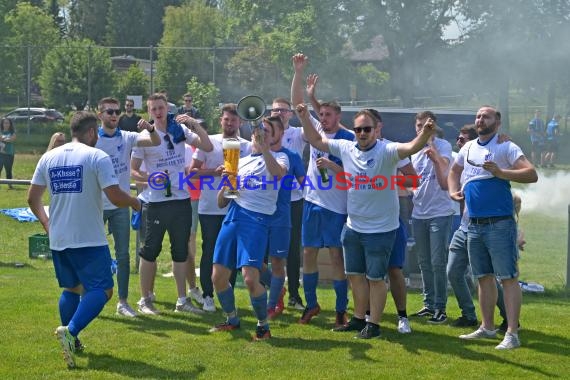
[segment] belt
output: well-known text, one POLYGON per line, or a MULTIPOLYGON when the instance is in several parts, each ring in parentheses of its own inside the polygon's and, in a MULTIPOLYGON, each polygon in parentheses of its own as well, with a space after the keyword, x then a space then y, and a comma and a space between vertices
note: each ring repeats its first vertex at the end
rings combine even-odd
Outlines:
POLYGON ((470 217, 470 223, 479 225, 490 224, 505 220, 514 218, 511 216, 496 216, 494 217, 484 217, 478 218, 474 217, 470 217))

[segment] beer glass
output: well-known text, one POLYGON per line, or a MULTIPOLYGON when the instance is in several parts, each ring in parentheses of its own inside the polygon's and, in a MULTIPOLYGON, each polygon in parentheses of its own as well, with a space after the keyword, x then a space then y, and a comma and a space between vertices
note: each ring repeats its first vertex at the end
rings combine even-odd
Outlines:
POLYGON ((228 174, 228 178, 230 182, 231 188, 224 191, 224 198, 234 199, 238 197, 237 177, 240 154, 240 141, 236 138, 225 138, 222 142, 223 153, 224 159, 224 166, 225 170, 228 174))

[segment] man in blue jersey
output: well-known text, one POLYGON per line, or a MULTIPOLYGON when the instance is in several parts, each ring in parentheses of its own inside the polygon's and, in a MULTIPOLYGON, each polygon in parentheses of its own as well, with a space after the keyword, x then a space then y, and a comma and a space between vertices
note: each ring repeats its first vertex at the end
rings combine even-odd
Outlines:
POLYGON ((59 311, 62 325, 57 328, 55 333, 62 347, 65 361, 69 367, 75 367, 74 354, 78 335, 90 322, 96 318, 113 294, 113 280, 111 270, 111 258, 103 222, 103 206, 102 191, 112 204, 118 207, 133 207, 136 211, 140 210, 140 200, 122 191, 110 158, 105 152, 94 148, 98 138, 97 125, 97 116, 88 112, 81 111, 72 116, 71 125, 72 142, 51 150, 42 156, 35 170, 28 193, 28 202, 32 211, 37 217, 49 237, 55 271, 59 286, 63 289, 59 301, 59 311), (42 200, 46 187, 50 194, 50 216, 46 214, 42 200))
POLYGON ((522 183, 532 183, 538 180, 536 171, 532 164, 528 161, 519 147, 510 141, 499 145, 497 133, 501 123, 501 115, 493 106, 483 106, 478 110, 475 123, 479 137, 465 144, 459 153, 448 177, 449 194, 456 201, 464 200, 470 216, 468 228, 468 251, 474 277, 479 280, 479 300, 482 317, 482 325, 475 332, 459 336, 463 339, 496 338, 496 332, 494 328, 494 308, 497 298, 497 288, 495 284, 495 276, 500 279, 503 285, 508 327, 503 340, 495 349, 504 350, 519 347, 518 324, 522 299, 522 295, 518 280, 519 273, 517 263, 518 258, 516 222, 513 217, 514 213, 510 181, 522 183), (463 187, 459 182, 463 179, 463 187))
POLYGON ((264 119, 265 136, 261 137, 261 128, 254 129, 252 153, 246 157, 240 158, 238 170, 238 184, 239 196, 231 201, 223 196, 225 188, 218 192, 218 207, 224 207, 229 204, 229 208, 216 242, 213 261, 212 281, 220 304, 227 317, 225 321, 213 327, 210 332, 235 330, 241 326, 235 303, 234 291, 229 281, 233 269, 241 269, 244 280, 249 292, 251 303, 258 321, 254 340, 263 340, 271 337, 267 315, 267 295, 265 287, 260 283, 260 271, 263 265, 268 239, 270 220, 275 212, 280 180, 288 172, 289 162, 286 153, 271 152, 270 144, 276 136, 277 126, 264 119))
POLYGON ((377 139, 378 120, 368 109, 357 112, 354 121, 354 128, 357 138, 357 142, 330 138, 321 135, 312 127, 310 117, 306 106, 300 103, 296 108, 303 127, 305 136, 309 143, 317 149, 341 158, 343 166, 343 181, 338 182, 347 194, 347 204, 348 218, 343 228, 341 238, 345 253, 344 260, 346 273, 351 281, 354 301, 354 316, 346 325, 345 331, 360 330, 356 338, 368 339, 380 336, 379 324, 386 302, 387 289, 385 279, 388 273, 388 266, 399 223, 399 209, 397 189, 393 182, 395 178, 398 161, 420 151, 435 132, 435 125, 431 118, 427 120, 423 128, 412 142, 404 143, 393 143, 377 139), (370 315, 368 322, 364 322, 366 309, 370 304, 370 315))

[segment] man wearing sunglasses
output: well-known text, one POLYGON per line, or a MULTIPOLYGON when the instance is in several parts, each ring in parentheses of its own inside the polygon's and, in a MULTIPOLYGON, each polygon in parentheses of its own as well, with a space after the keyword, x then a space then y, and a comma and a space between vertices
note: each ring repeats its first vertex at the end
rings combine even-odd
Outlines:
POLYGON ((495 349, 504 350, 519 347, 518 324, 522 299, 522 295, 518 280, 519 273, 517 264, 518 254, 516 239, 517 235, 510 181, 522 183, 535 183, 538 179, 535 168, 527 159, 520 148, 510 141, 498 144, 498 132, 501 122, 501 114, 492 106, 483 106, 477 111, 475 123, 479 138, 465 144, 452 167, 448 177, 449 194, 455 200, 460 201, 464 199, 470 216, 468 231, 468 253, 474 276, 479 282, 479 300, 482 317, 482 324, 475 332, 460 336, 461 339, 495 338, 494 309, 497 299, 496 277, 500 279, 503 285, 508 327, 503 340, 495 349), (459 180, 463 179, 463 187, 459 180))
MULTIPOLYGON (((174 117, 168 110, 168 102, 163 94, 158 93, 150 96, 147 101, 150 116, 155 123, 149 129, 160 136, 160 145, 152 147, 138 147, 133 150, 131 162, 131 175, 134 180, 149 184, 139 196, 147 202, 143 206, 143 216, 146 220, 145 241, 139 252, 140 260, 139 270, 140 276, 141 298, 138 304, 138 311, 144 314, 154 315, 159 314, 153 303, 152 292, 156 270, 156 259, 160 253, 164 236, 168 231, 171 244, 172 267, 178 295, 175 308, 175 312, 203 312, 194 306, 186 296, 186 262, 188 254, 188 242, 191 230, 192 213, 189 193, 180 181, 185 172, 185 143, 209 152, 214 148, 206 132, 196 120, 185 114, 174 117), (140 170, 143 160, 146 168, 146 173, 140 170)), ((144 125, 148 124, 145 120, 144 125)))
POLYGON ((123 131, 139 132, 138 123, 141 117, 135 113, 134 106, 134 100, 127 98, 125 101, 125 110, 124 114, 120 116, 118 123, 118 127, 123 131))
MULTIPOLYGON (((139 130, 147 130, 149 134, 140 134, 136 132, 125 131, 118 129, 120 110, 120 102, 114 98, 107 97, 100 100, 98 104, 98 117, 101 123, 98 132, 99 138, 95 147, 102 150, 111 157, 116 176, 118 177, 120 189, 130 194, 130 157, 132 148, 138 146, 157 146, 161 143, 160 138, 152 126, 140 119, 138 125, 139 130)), ((112 233, 115 244, 115 257, 117 261, 117 278, 119 301, 117 305, 117 314, 129 317, 135 317, 136 313, 127 302, 130 272, 130 251, 129 247, 130 237, 130 216, 128 208, 121 208, 114 205, 103 194, 104 207, 103 220, 109 224, 109 228, 112 233)))
POLYGON ((357 324, 355 320, 364 321, 366 309, 370 304, 370 317, 356 338, 368 339, 380 336, 379 323, 385 306, 387 291, 385 280, 388 270, 388 265, 399 224, 399 209, 397 188, 382 183, 374 178, 385 178, 389 181, 395 176, 398 162, 420 150, 435 133, 435 124, 429 118, 414 141, 406 143, 390 143, 376 138, 378 125, 375 116, 368 110, 363 110, 357 113, 354 120, 354 130, 356 134, 356 142, 328 138, 318 133, 312 126, 307 107, 300 103, 296 109, 303 126, 305 137, 314 148, 334 155, 341 158, 344 172, 351 178, 358 176, 375 182, 362 185, 353 180, 354 185, 347 190, 347 205, 348 217, 342 231, 341 238, 345 253, 344 257, 346 273, 350 279, 354 297, 354 316, 346 326, 357 324))

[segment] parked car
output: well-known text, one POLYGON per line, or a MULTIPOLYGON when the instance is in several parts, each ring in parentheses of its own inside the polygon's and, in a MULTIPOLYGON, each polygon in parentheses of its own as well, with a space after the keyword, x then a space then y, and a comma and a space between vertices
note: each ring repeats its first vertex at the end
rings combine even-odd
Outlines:
POLYGON ((64 116, 58 111, 54 109, 40 108, 32 107, 28 108, 27 107, 23 108, 18 108, 5 114, 4 117, 10 119, 15 123, 20 123, 27 122, 28 119, 33 122, 41 123, 54 122, 60 123, 64 121, 64 116))

